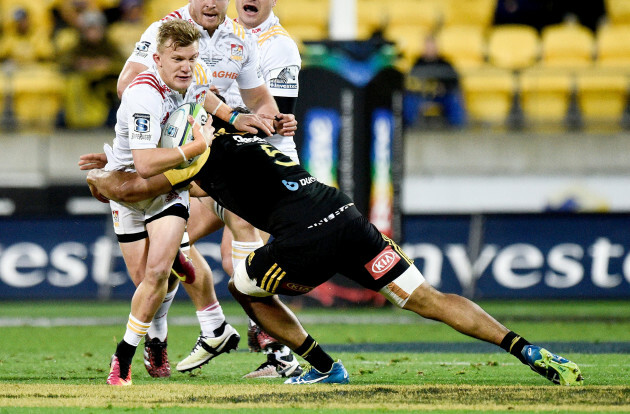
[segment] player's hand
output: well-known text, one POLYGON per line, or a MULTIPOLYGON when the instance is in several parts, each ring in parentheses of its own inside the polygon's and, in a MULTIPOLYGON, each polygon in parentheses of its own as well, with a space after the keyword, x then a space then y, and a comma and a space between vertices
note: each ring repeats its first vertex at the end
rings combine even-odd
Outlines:
POLYGON ((107 158, 105 153, 90 153, 88 154, 84 154, 79 157, 79 161, 78 163, 80 170, 88 170, 104 168, 107 163, 107 158))
POLYGON ((103 203, 109 203, 109 199, 102 195, 99 191, 96 185, 97 178, 103 171, 99 169, 92 169, 88 174, 86 179, 91 193, 94 198, 103 203))
POLYGON ((266 117, 261 116, 254 114, 244 114, 240 113, 237 117, 233 124, 235 128, 241 131, 249 132, 255 134, 260 130, 268 136, 273 135, 273 128, 271 120, 266 117))
POLYGON ((274 128, 277 133, 284 136, 294 136, 297 129, 297 121, 293 114, 286 114, 278 113, 274 118, 274 128))
POLYGON ((206 148, 210 147, 214 138, 214 133, 215 129, 212 125, 212 117, 208 117, 208 120, 204 126, 202 126, 194 120, 194 118, 190 115, 188 115, 188 122, 192 125, 193 131, 193 136, 196 140, 198 139, 204 142, 206 146, 206 148))

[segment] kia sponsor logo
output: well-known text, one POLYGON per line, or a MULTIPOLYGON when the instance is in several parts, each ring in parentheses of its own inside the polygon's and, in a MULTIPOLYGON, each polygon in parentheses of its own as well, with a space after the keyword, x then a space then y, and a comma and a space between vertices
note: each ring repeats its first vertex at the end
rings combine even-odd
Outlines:
POLYGON ((400 261, 400 256, 394 252, 390 245, 382 251, 371 261, 364 266, 372 276, 377 280, 384 275, 400 261))
POLYGON ((290 282, 290 283, 283 284, 285 288, 298 292, 302 293, 306 293, 309 292, 314 289, 314 287, 306 286, 290 282))

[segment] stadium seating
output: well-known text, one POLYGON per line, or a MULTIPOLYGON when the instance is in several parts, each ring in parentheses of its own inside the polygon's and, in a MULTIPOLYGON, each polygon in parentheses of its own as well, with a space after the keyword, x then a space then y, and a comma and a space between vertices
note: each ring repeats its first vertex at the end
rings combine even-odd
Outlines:
POLYGON ((413 26, 424 28, 426 32, 436 30, 441 18, 440 12, 434 3, 417 0, 397 0, 394 5, 388 5, 387 10, 387 27, 393 27, 404 26, 408 27, 413 26))
POLYGON ((600 67, 613 67, 618 68, 627 72, 630 71, 630 24, 625 25, 605 25, 599 28, 596 35, 597 54, 596 65, 600 67))
POLYGON ((53 20, 51 10, 52 5, 54 4, 52 0, 39 1, 19 0, 0 0, 0 23, 2 23, 2 30, 6 30, 13 19, 13 15, 16 9, 22 8, 28 12, 33 25, 37 27, 40 31, 48 35, 52 32, 53 26, 53 20))
POLYGON ((520 70, 532 66, 536 61, 539 56, 540 50, 540 40, 537 32, 532 26, 519 25, 518 24, 497 26, 492 29, 488 41, 488 54, 489 62, 497 67, 514 70, 520 70))
POLYGON ((152 23, 156 21, 161 19, 173 11, 178 9, 188 4, 188 1, 184 0, 146 0, 144 7, 144 26, 147 27, 152 23))
POLYGON ((594 47, 594 37, 591 31, 587 28, 578 24, 560 24, 548 26, 542 30, 542 62, 545 66, 572 69, 577 69, 589 66, 593 63, 594 47))
POLYGON ((565 120, 571 100, 571 96, 573 89, 573 78, 571 74, 555 69, 548 69, 535 67, 522 72, 519 79, 520 104, 526 120, 535 123, 559 123, 565 120))
POLYGON ((492 23, 497 3, 497 0, 443 0, 444 6, 443 24, 447 26, 456 25, 471 25, 483 28, 489 27, 492 23))
POLYGON ((489 67, 482 67, 480 69, 462 72, 462 87, 466 104, 466 108, 471 121, 477 121, 500 124, 505 122, 512 107, 515 88, 515 82, 513 73, 508 70, 489 67))
POLYGON ((402 54, 402 58, 400 64, 400 68, 407 71, 415 61, 423 52, 425 39, 429 32, 423 26, 407 25, 391 25, 386 28, 385 35, 386 39, 396 43, 396 47, 402 54))
POLYGON ((483 28, 478 26, 473 26, 463 25, 461 26, 448 26, 443 28, 437 35, 437 41, 440 53, 455 66, 459 69, 467 69, 480 67, 484 63, 485 51, 483 28))
POLYGON ((615 71, 604 69, 591 69, 587 71, 576 74, 576 95, 579 108, 584 121, 596 121, 619 122, 626 107, 628 95, 628 77, 615 71))
POLYGON ((626 0, 605 0, 606 13, 612 24, 630 24, 630 1, 626 0))
POLYGON ((122 21, 120 22, 116 22, 110 25, 107 30, 107 36, 111 42, 117 46, 122 56, 126 57, 129 56, 134 49, 136 43, 140 38, 146 28, 141 24, 136 24, 122 21))
POLYGON ((64 77, 58 72, 54 66, 46 65, 36 65, 23 68, 14 74, 12 85, 13 107, 17 121, 23 128, 48 129, 54 126, 57 116, 62 107, 65 91, 65 84, 64 77))

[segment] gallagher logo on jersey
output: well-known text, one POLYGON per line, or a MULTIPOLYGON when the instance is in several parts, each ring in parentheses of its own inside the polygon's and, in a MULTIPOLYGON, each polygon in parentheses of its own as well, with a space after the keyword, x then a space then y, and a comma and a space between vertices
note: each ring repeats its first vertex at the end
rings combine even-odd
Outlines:
POLYGON ((239 61, 243 59, 243 45, 231 44, 231 59, 239 61))
POLYGON ((364 266, 376 281, 383 276, 397 264, 400 260, 400 256, 394 252, 390 245, 382 251, 371 261, 364 266))

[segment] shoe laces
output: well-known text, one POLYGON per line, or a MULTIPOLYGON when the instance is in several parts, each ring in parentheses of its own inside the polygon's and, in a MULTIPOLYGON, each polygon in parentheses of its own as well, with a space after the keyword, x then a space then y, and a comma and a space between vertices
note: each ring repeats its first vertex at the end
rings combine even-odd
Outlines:
POLYGON ((162 342, 158 340, 153 339, 147 343, 146 347, 151 351, 149 354, 149 359, 152 365, 158 367, 163 365, 165 361, 167 344, 166 342, 162 342))

